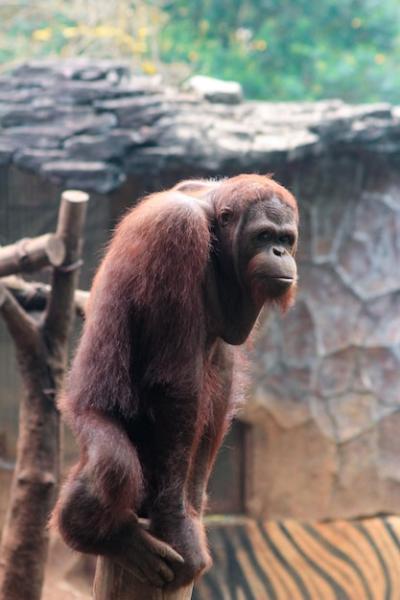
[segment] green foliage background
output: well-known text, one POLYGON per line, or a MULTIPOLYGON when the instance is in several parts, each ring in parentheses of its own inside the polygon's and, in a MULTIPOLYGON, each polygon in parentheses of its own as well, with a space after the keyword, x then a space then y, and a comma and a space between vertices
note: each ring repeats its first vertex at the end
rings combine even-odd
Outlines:
POLYGON ((177 0, 169 2, 165 0, 89 0, 85 2, 56 0, 7 2, 0 0, 0 68, 5 69, 19 60, 35 57, 68 56, 122 57, 130 60, 137 70, 147 73, 161 72, 166 78, 181 79, 193 73, 203 74, 240 81, 248 98, 261 98, 273 100, 313 100, 331 97, 339 97, 351 102, 381 101, 400 102, 400 0, 177 0))

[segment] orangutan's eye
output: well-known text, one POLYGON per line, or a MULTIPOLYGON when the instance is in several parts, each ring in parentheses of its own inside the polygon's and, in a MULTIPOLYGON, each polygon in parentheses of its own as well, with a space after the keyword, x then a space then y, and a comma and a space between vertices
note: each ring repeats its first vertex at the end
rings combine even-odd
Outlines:
POLYGON ((265 230, 257 234, 257 241, 264 243, 269 243, 273 241, 273 232, 272 232, 269 230, 265 230))
POLYGON ((278 241, 281 245, 289 247, 292 247, 294 244, 294 237, 290 234, 284 234, 280 236, 279 235, 278 241))
POLYGON ((232 212, 229 208, 222 210, 219 217, 220 224, 223 226, 227 225, 231 220, 232 218, 232 212))

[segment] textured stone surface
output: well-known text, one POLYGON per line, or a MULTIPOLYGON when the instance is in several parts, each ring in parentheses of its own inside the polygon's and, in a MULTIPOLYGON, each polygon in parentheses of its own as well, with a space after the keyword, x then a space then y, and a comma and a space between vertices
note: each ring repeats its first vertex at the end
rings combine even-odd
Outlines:
MULTIPOLYGON (((266 165, 273 170, 284 163, 290 164, 323 156, 333 147, 356 151, 361 147, 371 152, 377 151, 392 155, 399 151, 400 143, 400 111, 387 104, 348 106, 337 100, 315 103, 287 103, 241 102, 240 88, 233 82, 208 82, 201 93, 194 83, 184 92, 162 86, 158 79, 132 76, 127 65, 105 61, 68 60, 56 62, 31 62, 15 68, 11 74, 0 76, 0 143, 11 141, 11 146, 29 152, 33 149, 65 149, 67 157, 79 162, 103 161, 116 190, 124 178, 114 178, 115 167, 120 168, 126 177, 141 178, 144 171, 148 174, 155 188, 164 184, 162 173, 181 174, 228 174, 239 171, 266 171, 266 165), (123 141, 118 132, 122 129, 132 137, 132 143, 123 141), (93 139, 75 139, 83 135, 93 139)), ((319 230, 314 236, 315 258, 322 260, 337 249, 343 230, 329 239, 329 222, 341 218, 342 210, 349 201, 332 185, 330 203, 314 207, 310 219, 318 218, 319 230)), ((104 191, 104 175, 97 180, 93 173, 85 181, 78 172, 77 177, 88 190, 104 191)), ((359 291, 370 295, 379 292, 379 281, 363 279, 359 291)), ((347 248, 343 246, 341 275, 345 280, 349 269, 347 248)), ((43 161, 30 161, 29 166, 44 174, 50 171, 43 161)), ((355 233, 354 239, 346 241, 352 247, 364 244, 355 233)), ((352 173, 349 178, 357 185, 357 173, 352 173)), ((328 178, 321 185, 329 187, 333 181, 328 178)), ((64 181, 71 181, 69 172, 64 181)), ((18 154, 17 163, 23 165, 18 154)))
POLYGON ((114 129, 106 135, 77 135, 70 138, 64 143, 65 154, 72 159, 85 161, 96 160, 108 161, 114 159, 122 159, 131 148, 139 146, 147 142, 146 132, 142 130, 142 132, 127 131, 123 129, 114 129))
POLYGON ((11 145, 6 142, 8 141, 1 141, 0 144, 0 165, 4 165, 9 163, 12 159, 14 151, 14 147, 11 145))
POLYGON ((261 329, 253 355, 255 370, 253 393, 244 414, 260 433, 260 445, 255 453, 254 504, 250 503, 255 514, 304 518, 349 517, 376 512, 397 511, 400 504, 399 418, 400 412, 400 189, 398 173, 400 153, 389 161, 379 153, 359 155, 334 153, 326 160, 316 161, 311 171, 293 170, 288 179, 298 195, 305 220, 305 249, 300 255, 299 301, 286 317, 272 314, 261 329))
POLYGON ((101 193, 107 193, 119 186, 124 181, 125 177, 121 170, 117 167, 113 165, 107 165, 103 162, 81 162, 70 160, 56 160, 43 163, 40 171, 47 177, 57 183, 63 183, 67 188, 78 189, 95 189, 101 193))
POLYGON ((234 81, 225 81, 205 76, 198 75, 190 78, 184 87, 188 90, 194 92, 201 98, 213 102, 231 104, 236 104, 241 102, 243 98, 243 91, 241 85, 234 81))
POLYGON ((48 149, 32 148, 24 149, 22 148, 16 152, 14 156, 14 160, 15 164, 22 167, 33 171, 40 170, 41 165, 50 161, 59 160, 66 158, 66 154, 64 150, 58 149, 48 149))

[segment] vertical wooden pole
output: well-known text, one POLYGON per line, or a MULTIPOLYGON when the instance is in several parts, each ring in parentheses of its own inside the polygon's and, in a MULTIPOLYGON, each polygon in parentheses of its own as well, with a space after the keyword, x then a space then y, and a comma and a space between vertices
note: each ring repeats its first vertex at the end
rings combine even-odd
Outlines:
MULTIPOLYGON (((74 294, 81 262, 82 239, 88 195, 77 191, 65 191, 62 196, 56 235, 58 242, 52 247, 57 249, 57 260, 53 272, 52 285, 44 321, 34 321, 20 306, 4 285, 0 283, 0 312, 15 343, 19 365, 24 384, 25 392, 21 402, 16 464, 8 509, 0 547, 0 600, 40 600, 49 541, 47 522, 56 497, 60 471, 60 420, 55 398, 61 385, 67 359, 68 339, 72 324, 74 305, 74 294)), ((44 257, 42 250, 43 237, 24 245, 25 254, 41 259, 33 265, 43 265, 44 257)), ((10 265, 13 252, 5 252, 3 265, 10 265)), ((32 267, 27 260, 17 262, 16 268, 32 267)), ((4 268, 2 272, 10 272, 9 268, 4 268)), ((46 255, 51 265, 50 256, 46 255)))
POLYGON ((193 584, 186 586, 175 591, 169 591, 147 585, 141 582, 127 571, 110 559, 99 557, 97 560, 97 565, 94 583, 94 600, 190 600, 192 596, 193 584))

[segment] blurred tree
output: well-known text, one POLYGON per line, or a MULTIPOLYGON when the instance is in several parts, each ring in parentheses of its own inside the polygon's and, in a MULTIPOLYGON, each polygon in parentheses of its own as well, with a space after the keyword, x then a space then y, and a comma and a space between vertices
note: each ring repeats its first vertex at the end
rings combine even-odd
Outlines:
POLYGON ((329 97, 340 97, 353 102, 386 100, 400 102, 400 75, 396 67, 400 58, 400 6, 397 0, 193 0, 179 0, 163 4, 169 20, 160 37, 161 57, 166 62, 184 61, 192 62, 194 71, 208 75, 239 80, 244 86, 247 96, 275 100, 311 100, 329 97))
POLYGON ((192 72, 241 81, 247 97, 277 100, 312 100, 329 97, 339 97, 352 102, 387 100, 396 103, 400 102, 400 73, 397 68, 400 61, 400 3, 396 0, 118 0, 89 0, 84 4, 75 0, 65 3, 60 0, 43 0, 32 3, 28 0, 0 3, 0 64, 7 66, 13 61, 29 57, 82 55, 100 57, 127 57, 138 70, 149 73, 160 71, 168 77, 177 70, 181 77, 192 72))
POLYGON ((167 18, 161 9, 144 0, 116 0, 112 2, 105 0, 92 0, 82 3, 78 0, 71 0, 67 3, 60 0, 40 0, 33 2, 22 0, 4 3, 0 0, 0 67, 7 69, 15 62, 25 59, 52 57, 59 56, 65 58, 73 56, 83 56, 101 58, 128 58, 138 70, 147 73, 153 73, 160 69, 157 41, 159 36, 158 29, 167 18))

